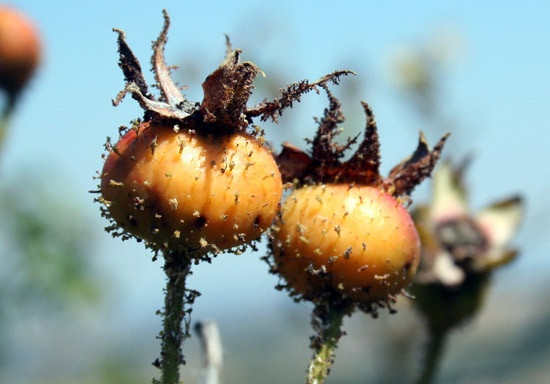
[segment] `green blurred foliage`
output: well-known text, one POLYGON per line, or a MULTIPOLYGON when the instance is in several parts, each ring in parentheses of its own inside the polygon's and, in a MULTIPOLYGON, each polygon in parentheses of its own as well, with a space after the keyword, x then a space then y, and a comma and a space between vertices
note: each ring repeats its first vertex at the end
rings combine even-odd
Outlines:
POLYGON ((0 353, 9 348, 8 336, 12 322, 17 322, 27 314, 38 313, 50 316, 58 316, 85 306, 98 304, 101 297, 101 290, 97 274, 91 262, 95 230, 91 229, 91 223, 71 197, 56 194, 45 186, 51 186, 67 193, 66 188, 61 181, 52 179, 43 179, 34 172, 22 172, 21 176, 5 178, 0 186, 0 279, 0 353))

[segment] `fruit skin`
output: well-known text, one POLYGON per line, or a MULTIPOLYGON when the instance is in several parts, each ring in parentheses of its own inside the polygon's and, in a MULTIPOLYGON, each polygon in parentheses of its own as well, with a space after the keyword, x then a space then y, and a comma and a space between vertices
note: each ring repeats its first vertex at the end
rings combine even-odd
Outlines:
POLYGON ((153 248, 203 253, 231 248, 257 239, 271 224, 278 210, 282 193, 281 177, 272 154, 260 140, 245 133, 237 133, 221 136, 192 134, 189 130, 176 131, 171 125, 157 125, 146 122, 126 132, 109 154, 104 165, 101 180, 101 192, 111 218, 125 231, 148 242, 153 248))
POLYGON ((26 84, 32 75, 39 63, 41 58, 41 43, 38 32, 32 22, 25 15, 10 7, 6 6, 0 6, 0 87, 5 90, 10 94, 18 93, 26 84))
POLYGON ((367 304, 385 300, 398 293, 410 283, 416 271, 420 257, 420 240, 411 217, 401 203, 389 194, 370 186, 352 186, 348 184, 305 185, 295 190, 283 204, 281 216, 272 235, 272 243, 276 271, 285 278, 289 288, 308 299, 316 301, 314 296, 333 289, 361 303, 367 304))

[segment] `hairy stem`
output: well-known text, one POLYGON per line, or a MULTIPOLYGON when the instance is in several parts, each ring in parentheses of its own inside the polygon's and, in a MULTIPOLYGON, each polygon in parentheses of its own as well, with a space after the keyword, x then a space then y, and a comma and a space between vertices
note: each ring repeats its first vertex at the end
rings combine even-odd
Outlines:
POLYGON ((191 261, 188 255, 184 253, 173 252, 168 252, 164 255, 165 259, 165 264, 164 268, 167 278, 165 297, 164 310, 158 313, 163 317, 163 329, 159 336, 161 343, 161 358, 155 361, 154 365, 158 367, 161 371, 161 379, 152 381, 155 384, 178 384, 180 377, 179 367, 185 363, 182 350, 182 346, 185 340, 190 337, 190 317, 194 300, 198 296, 198 292, 187 289, 186 285, 187 277, 190 275, 191 261))
POLYGON ((345 334, 341 329, 343 322, 343 318, 350 313, 351 309, 347 306, 336 306, 329 302, 325 303, 317 303, 312 315, 312 325, 317 334, 311 338, 311 342, 310 346, 314 352, 307 373, 307 384, 322 384, 330 372, 331 367, 334 362, 336 348, 340 339, 345 334))
POLYGON ((446 340, 447 332, 445 330, 430 328, 423 364, 421 372, 416 382, 418 384, 429 384, 433 382, 437 373, 438 368, 442 358, 446 340))

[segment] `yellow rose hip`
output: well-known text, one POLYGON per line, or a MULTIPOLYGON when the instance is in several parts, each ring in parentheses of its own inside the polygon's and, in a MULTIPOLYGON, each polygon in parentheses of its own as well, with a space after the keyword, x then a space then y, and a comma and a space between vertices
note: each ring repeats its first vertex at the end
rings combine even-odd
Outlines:
POLYGON ((286 200, 282 208, 282 214, 274 234, 273 249, 279 272, 295 290, 307 296, 311 295, 327 286, 359 301, 368 303, 385 299, 390 295, 397 294, 411 282, 419 262, 420 244, 418 235, 410 215, 400 202, 392 196, 375 188, 367 186, 350 187, 344 184, 326 184, 301 187, 295 190, 286 200))
POLYGON ((339 102, 325 86, 331 104, 321 119, 309 153, 287 143, 283 144, 283 148, 277 159, 284 181, 294 183, 295 188, 285 201, 271 233, 271 248, 273 256, 272 271, 282 277, 281 286, 287 288, 294 296, 308 300, 320 305, 329 302, 347 306, 351 304, 375 315, 379 307, 389 307, 395 296, 410 284, 418 266, 420 255, 420 241, 415 225, 404 204, 409 204, 409 195, 416 185, 430 174, 439 156, 447 136, 443 137, 434 149, 430 150, 422 134, 414 153, 392 169, 386 178, 379 173, 380 160, 377 128, 372 110, 367 103, 362 103, 367 117, 365 134, 356 151, 344 161, 345 152, 358 141, 356 136, 341 144, 334 140, 344 119, 339 102))
POLYGON ((142 239, 166 248, 193 251, 201 249, 205 251, 222 250, 247 243, 258 238, 272 222, 277 212, 282 193, 281 176, 271 152, 264 146, 262 141, 245 133, 239 133, 223 136, 192 134, 187 131, 176 131, 172 126, 143 123, 125 133, 109 154, 103 168, 101 190, 111 216, 123 229, 142 239))

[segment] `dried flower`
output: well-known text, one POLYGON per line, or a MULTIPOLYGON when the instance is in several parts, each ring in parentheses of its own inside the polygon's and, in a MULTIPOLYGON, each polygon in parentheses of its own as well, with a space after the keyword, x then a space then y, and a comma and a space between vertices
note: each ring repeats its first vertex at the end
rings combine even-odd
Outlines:
POLYGON ((454 167, 450 162, 443 162, 434 174, 432 200, 430 205, 419 206, 413 213, 423 245, 421 264, 412 289, 416 297, 415 304, 423 312, 432 328, 447 329, 471 317, 477 310, 482 302, 483 294, 493 270, 513 260, 517 254, 517 250, 507 246, 517 231, 523 215, 523 204, 520 196, 515 196, 493 203, 477 213, 471 213, 463 178, 466 162, 454 167))

